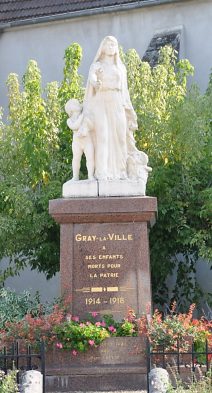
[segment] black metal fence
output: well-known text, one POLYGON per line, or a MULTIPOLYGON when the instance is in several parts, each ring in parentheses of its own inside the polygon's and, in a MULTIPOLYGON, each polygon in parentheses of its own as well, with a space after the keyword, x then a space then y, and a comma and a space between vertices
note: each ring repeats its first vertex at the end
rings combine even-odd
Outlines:
POLYGON ((203 345, 203 350, 199 351, 195 350, 195 345, 193 341, 190 346, 190 350, 183 352, 181 349, 180 342, 178 339, 175 351, 167 351, 164 345, 162 345, 156 350, 152 350, 151 344, 147 341, 147 381, 148 393, 149 391, 149 379, 148 377, 149 373, 153 367, 161 367, 165 369, 170 368, 173 366, 180 377, 183 371, 185 373, 186 370, 190 370, 193 376, 197 367, 201 369, 201 374, 207 374, 211 366, 212 362, 212 349, 209 347, 207 339, 203 345))
POLYGON ((38 349, 35 353, 32 349, 30 345, 22 347, 20 347, 19 342, 16 342, 9 348, 4 347, 0 352, 0 370, 3 370, 7 374, 9 370, 13 370, 14 369, 18 371, 17 376, 17 382, 20 383, 19 379, 20 373, 29 370, 38 370, 42 372, 43 378, 43 393, 45 393, 45 347, 44 342, 38 343, 38 349))

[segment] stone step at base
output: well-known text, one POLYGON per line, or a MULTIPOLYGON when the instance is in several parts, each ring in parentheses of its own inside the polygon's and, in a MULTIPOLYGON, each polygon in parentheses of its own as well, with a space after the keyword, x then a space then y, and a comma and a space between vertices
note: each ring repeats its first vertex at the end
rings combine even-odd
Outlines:
POLYGON ((78 391, 86 392, 123 391, 130 391, 130 392, 138 390, 141 392, 141 389, 146 389, 147 385, 147 378, 146 373, 136 373, 128 372, 122 373, 116 369, 116 373, 106 373, 91 375, 86 374, 76 375, 78 374, 55 376, 46 376, 46 392, 50 393, 57 393, 70 392, 72 393, 78 391))

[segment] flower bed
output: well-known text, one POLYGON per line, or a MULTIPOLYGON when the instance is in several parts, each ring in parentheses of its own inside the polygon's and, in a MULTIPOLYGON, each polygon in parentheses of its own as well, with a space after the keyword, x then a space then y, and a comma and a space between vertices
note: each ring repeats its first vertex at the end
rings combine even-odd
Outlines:
MULTIPOLYGON (((21 339, 32 345, 36 345, 39 340, 44 340, 47 348, 55 348, 58 350, 66 350, 74 356, 86 351, 90 348, 96 348, 106 339, 110 337, 134 337, 139 336, 148 337, 153 351, 162 344, 165 352, 175 352, 186 353, 193 340, 195 352, 201 351, 206 339, 208 340, 210 350, 212 343, 212 322, 204 319, 194 320, 193 317, 194 305, 190 306, 188 313, 176 313, 174 304, 169 315, 163 318, 161 313, 157 309, 151 317, 147 314, 137 318, 133 310, 129 308, 126 318, 121 322, 115 321, 111 315, 105 315, 101 320, 99 314, 94 312, 86 320, 80 321, 78 316, 70 315, 69 310, 70 301, 67 299, 62 303, 54 305, 52 312, 48 314, 42 314, 42 306, 40 315, 33 316, 31 312, 19 321, 5 323, 4 328, 0 330, 0 338, 1 346, 8 345, 16 339, 21 339)), ((197 355, 197 361, 204 363, 205 360, 204 355, 197 355)))
POLYGON ((174 303, 169 314, 164 317, 157 309, 149 320, 144 316, 140 318, 140 331, 146 334, 151 344, 152 350, 157 350, 158 346, 163 346, 165 352, 175 352, 186 353, 187 351, 191 351, 191 344, 194 343, 194 349, 197 351, 200 347, 200 349, 205 345, 205 341, 208 340, 209 349, 212 347, 212 322, 202 318, 199 320, 193 319, 193 312, 195 308, 194 303, 190 307, 188 313, 176 313, 176 304, 174 303))
POLYGON ((134 336, 138 336, 138 323, 133 311, 129 309, 127 317, 121 322, 116 322, 111 315, 105 315, 100 321, 98 318, 98 313, 92 313, 87 320, 80 321, 78 316, 69 315, 66 303, 61 306, 55 305, 52 313, 47 315, 42 315, 35 317, 28 313, 21 321, 15 322, 6 322, 4 329, 0 330, 1 342, 1 346, 8 346, 16 339, 21 339, 35 347, 39 340, 44 340, 47 348, 55 347, 59 350, 66 350, 71 352, 74 357, 80 352, 84 352, 92 347, 94 348, 101 344, 102 341, 109 337, 134 336))
MULTIPOLYGON (((129 388, 138 389, 146 386, 146 338, 150 341, 151 351, 155 351, 162 346, 163 353, 158 354, 160 366, 165 364, 172 363, 173 358, 181 361, 179 366, 183 381, 192 376, 192 367, 191 356, 186 353, 190 349, 193 341, 197 352, 201 348, 207 338, 210 350, 212 345, 211 334, 212 323, 204 319, 194 320, 193 316, 194 304, 190 308, 188 313, 176 313, 174 304, 169 315, 163 317, 157 309, 152 315, 142 315, 139 319, 129 307, 127 317, 121 322, 115 321, 111 315, 106 315, 102 318, 95 312, 82 322, 77 316, 70 315, 69 310, 70 301, 66 300, 62 303, 54 305, 53 311, 47 314, 42 313, 42 307, 40 307, 40 314, 31 312, 19 321, 6 322, 0 332, 0 338, 1 346, 9 346, 16 339, 20 339, 22 344, 27 343, 36 346, 39 340, 44 340, 46 345, 46 361, 47 383, 50 392, 52 385, 57 386, 58 392, 67 381, 67 386, 77 390, 82 382, 82 388, 101 390, 103 385, 104 390, 117 390, 117 385, 120 389, 129 388)), ((205 364, 208 359, 203 355, 197 353, 195 361, 205 364)), ((204 365, 202 369, 205 372, 204 365)))

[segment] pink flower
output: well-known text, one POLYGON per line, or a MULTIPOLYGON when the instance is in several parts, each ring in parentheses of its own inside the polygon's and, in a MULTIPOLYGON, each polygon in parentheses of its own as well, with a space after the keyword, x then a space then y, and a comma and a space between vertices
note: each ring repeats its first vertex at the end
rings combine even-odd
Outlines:
POLYGON ((101 324, 102 327, 105 327, 106 325, 105 321, 102 321, 101 324))
POLYGON ((95 343, 95 341, 93 340, 88 340, 89 345, 93 346, 95 343))
POLYGON ((95 318, 98 314, 99 313, 94 311, 91 313, 92 317, 94 317, 95 318))
POLYGON ((64 348, 63 347, 62 343, 56 343, 56 347, 60 349, 64 348))
POLYGON ((86 323, 87 327, 88 326, 91 324, 88 320, 86 323))
POLYGON ((79 322, 79 317, 77 316, 73 316, 72 319, 73 321, 78 322, 79 322))
POLYGON ((86 325, 84 323, 79 323, 81 324, 78 326, 83 327, 86 325))
POLYGON ((116 331, 117 330, 113 327, 115 326, 109 326, 108 329, 110 332, 115 333, 116 331))
POLYGON ((94 324, 98 327, 102 326, 101 323, 102 322, 97 322, 94 324))
POLYGON ((75 357, 77 355, 77 351, 75 350, 73 350, 72 353, 75 357))

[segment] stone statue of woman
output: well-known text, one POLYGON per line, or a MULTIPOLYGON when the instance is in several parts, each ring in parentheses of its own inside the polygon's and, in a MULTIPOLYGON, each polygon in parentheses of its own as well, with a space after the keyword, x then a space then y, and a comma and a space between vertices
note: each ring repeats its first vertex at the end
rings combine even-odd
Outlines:
POLYGON ((137 127, 137 119, 136 114, 132 106, 127 85, 127 80, 126 69, 120 58, 117 39, 111 36, 107 36, 102 41, 92 64, 90 68, 86 90, 84 103, 84 107, 93 114, 94 128, 94 134, 93 132, 95 151, 95 177, 99 180, 111 180, 124 179, 128 178, 127 167, 128 154, 137 151, 135 146, 133 132, 137 127))
MULTIPOLYGON (((147 166, 148 162, 148 157, 145 153, 138 150, 135 145, 135 141, 133 132, 137 129, 137 117, 131 102, 128 89, 126 69, 120 58, 118 44, 116 38, 112 36, 106 36, 102 41, 90 68, 83 105, 83 116, 92 120, 89 133, 91 138, 94 154, 94 179, 93 184, 87 184, 90 193, 86 196, 100 195, 98 196, 117 195, 145 195, 146 185, 148 174, 151 168, 147 166)), ((68 182, 63 186, 63 196, 83 196, 85 191, 82 184, 79 180, 76 187, 68 182)))

